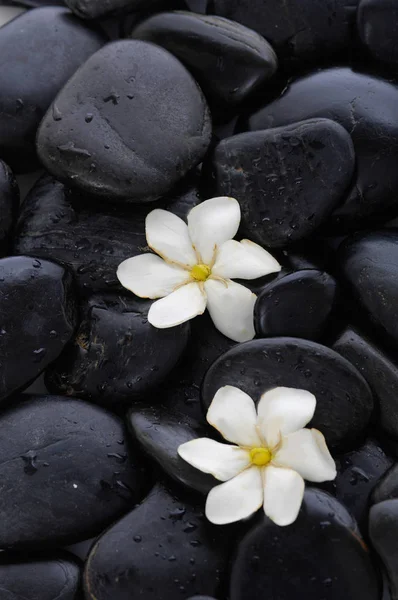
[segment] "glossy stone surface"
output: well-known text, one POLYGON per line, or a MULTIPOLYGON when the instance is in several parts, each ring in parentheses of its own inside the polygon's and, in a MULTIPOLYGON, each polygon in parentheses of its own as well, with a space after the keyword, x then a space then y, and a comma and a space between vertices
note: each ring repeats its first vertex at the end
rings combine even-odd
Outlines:
POLYGON ((254 312, 254 319, 256 332, 259 337, 268 337, 287 336, 317 340, 322 334, 330 318, 336 298, 337 287, 335 279, 327 273, 311 269, 294 272, 266 285, 257 300, 254 312))
POLYGON ((393 499, 398 499, 398 465, 396 462, 391 468, 379 482, 375 489, 372 495, 372 502, 376 504, 383 501, 393 499))
POLYGON ((277 600, 292 600, 297 597, 298 585, 301 597, 312 600, 344 598, 359 597, 365 600, 378 600, 380 591, 376 574, 365 545, 358 533, 355 522, 343 505, 326 493, 314 488, 306 490, 303 504, 298 518, 294 524, 288 527, 279 527, 264 516, 246 533, 239 545, 231 567, 230 596, 231 600, 262 600, 267 597, 277 600))
POLYGON ((0 160, 0 252, 6 252, 11 233, 15 220, 19 205, 19 190, 14 175, 6 164, 0 160))
POLYGON ((172 55, 158 46, 137 40, 124 40, 109 44, 90 58, 68 82, 42 121, 37 138, 38 154, 44 166, 55 178, 81 190, 107 199, 128 202, 146 202, 157 199, 168 192, 185 174, 201 162, 210 142, 211 130, 210 114, 200 88, 184 66, 172 55), (59 116, 58 122, 53 119, 54 110, 59 116))
MULTIPOLYGON (((0 29, 0 55, 7 68, 0 71, 0 158, 5 160, 11 167, 20 172, 29 170, 36 165, 35 146, 36 131, 42 118, 58 92, 80 65, 103 45, 105 40, 100 34, 86 27, 68 11, 59 7, 42 7, 24 13, 0 29)), ((56 111, 51 114, 51 118, 57 127, 59 115, 56 111)))
POLYGON ((387 500, 372 507, 369 516, 369 525, 370 535, 373 546, 378 554, 387 572, 389 582, 389 586, 392 600, 396 598, 398 594, 398 574, 397 570, 398 556, 396 541, 398 533, 398 500, 387 500))
POLYGON ((151 4, 155 4, 157 0, 65 0, 65 1, 69 8, 81 18, 86 19, 93 19, 111 15, 115 13, 126 13, 143 7, 151 4))
POLYGON ((254 31, 230 20, 211 15, 207 16, 181 11, 156 14, 139 25, 132 33, 133 38, 156 43, 169 51, 185 64, 199 82, 207 97, 214 100, 216 108, 218 102, 233 105, 239 104, 275 73, 277 66, 277 58, 270 44, 254 31))
POLYGON ((357 229, 370 223, 374 228, 375 218, 386 220, 389 213, 396 214, 395 195, 398 191, 398 172, 395 166, 398 159, 398 149, 394 142, 398 134, 398 88, 384 79, 360 73, 345 67, 321 70, 292 81, 280 97, 255 113, 249 119, 249 128, 254 131, 285 125, 306 119, 323 117, 331 119, 341 124, 351 134, 356 154, 356 173, 351 190, 342 206, 335 210, 334 217, 330 223, 341 228, 357 229))
POLYGON ((398 64, 398 49, 396 45, 396 38, 398 31, 398 8, 397 3, 393 0, 360 0, 358 5, 357 20, 357 28, 362 42, 372 56, 394 67, 398 64))
POLYGON ((0 359, 2 375, 0 382, 0 399, 6 398, 15 391, 28 386, 50 363, 56 359, 74 333, 77 318, 76 303, 71 275, 61 266, 52 262, 22 256, 0 259, 0 359))
POLYGON ((235 386, 247 393, 257 403, 263 393, 275 387, 282 386, 308 390, 315 395, 317 402, 316 411, 310 425, 321 431, 332 448, 352 447, 364 431, 369 421, 373 408, 373 401, 370 389, 360 374, 348 361, 332 350, 314 342, 292 338, 280 337, 253 341, 238 345, 224 354, 214 362, 206 374, 202 387, 203 405, 206 411, 218 389, 226 385, 235 386))
POLYGON ((0 508, 0 548, 31 549, 63 545, 83 540, 98 534, 140 500, 144 493, 142 471, 135 454, 130 451, 125 440, 125 429, 119 418, 93 405, 77 400, 55 396, 32 396, 24 395, 9 408, 0 414, 0 448, 2 459, 0 470, 2 497, 0 508))
POLYGON ((190 328, 189 322, 169 329, 157 329, 148 323, 147 316, 152 302, 139 299, 132 294, 120 296, 110 295, 92 296, 81 308, 82 320, 73 340, 53 365, 47 375, 46 382, 51 392, 82 397, 98 402, 111 408, 121 402, 130 403, 134 400, 147 396, 154 388, 161 385, 168 377, 182 356, 189 340, 190 328))
POLYGON ((242 212, 242 230, 247 238, 267 247, 283 247, 309 236, 329 217, 333 210, 344 198, 352 177, 355 159, 351 138, 343 127, 327 119, 312 119, 298 123, 274 129, 244 133, 222 140, 215 148, 211 162, 211 188, 214 196, 230 196, 239 199, 242 212))

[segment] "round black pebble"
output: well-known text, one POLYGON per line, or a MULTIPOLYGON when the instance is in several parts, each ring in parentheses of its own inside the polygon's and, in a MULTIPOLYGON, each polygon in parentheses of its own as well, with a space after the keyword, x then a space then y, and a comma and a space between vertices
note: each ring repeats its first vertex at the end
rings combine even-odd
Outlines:
POLYGON ((361 39, 363 43, 373 57, 390 65, 395 68, 398 63, 398 49, 396 43, 396 26, 398 19, 398 6, 395 0, 360 0, 358 5, 357 20, 357 28, 361 39))
POLYGON ((68 82, 47 113, 39 129, 37 140, 38 154, 45 168, 58 179, 82 190, 105 198, 109 201, 144 202, 157 199, 166 193, 191 169, 201 162, 210 142, 211 124, 209 111, 200 88, 184 66, 172 55, 158 46, 137 40, 125 40, 109 44, 89 59, 68 82), (54 120, 54 112, 59 116, 54 120))
POLYGON ((267 247, 282 247, 311 235, 330 215, 335 207, 343 201, 353 174, 355 158, 351 138, 343 127, 327 119, 311 119, 296 124, 269 130, 244 133, 222 140, 215 148, 211 161, 211 180, 209 184, 215 196, 230 196, 239 199, 242 213, 242 230, 249 239, 267 247))
POLYGON ((73 341, 51 367, 46 380, 51 392, 85 397, 111 407, 120 402, 127 402, 144 397, 154 388, 161 385, 181 358, 189 341, 190 327, 189 322, 169 329, 157 329, 148 322, 147 315, 152 302, 139 299, 131 296, 118 296, 114 295, 92 296, 82 308, 83 319, 73 341))
POLYGON ((336 282, 329 274, 313 269, 308 269, 289 274, 266 285, 257 300, 254 311, 254 320, 256 332, 259 337, 267 337, 288 336, 314 340, 319 338, 327 325, 335 303, 337 287, 336 282))
POLYGON ((257 403, 264 392, 280 386, 307 390, 315 395, 317 402, 316 410, 311 425, 321 431, 331 447, 351 447, 363 433, 369 421, 373 408, 373 399, 369 388, 362 376, 348 361, 332 350, 314 342, 300 339, 281 337, 253 341, 238 345, 224 354, 213 363, 206 375, 202 387, 202 399, 205 410, 207 410, 217 391, 225 385, 232 385, 244 391, 257 403))
POLYGON ((127 445, 123 423, 115 416, 94 405, 78 400, 54 396, 21 396, 20 400, 10 408, 0 414, 0 449, 2 460, 0 467, 1 496, 0 511, 0 548, 5 549, 33 548, 37 550, 51 546, 65 545, 84 540, 100 533, 112 522, 141 500, 144 493, 141 470, 127 445))
POLYGON ((65 0, 66 3, 71 10, 76 13, 76 15, 83 19, 94 19, 109 16, 114 14, 125 13, 139 9, 144 7, 148 8, 151 4, 155 5, 158 0, 65 0))
POLYGON ((5 252, 6 250, 18 210, 19 206, 19 189, 15 177, 9 168, 4 162, 0 160, 0 252, 5 252))
POLYGON ((396 499, 398 500, 398 465, 396 462, 379 482, 375 488, 372 495, 372 502, 376 504, 385 500, 396 499))
POLYGON ((388 576, 391 598, 396 598, 398 594, 398 573, 397 569, 398 553, 396 540, 398 535, 398 500, 387 500, 373 506, 370 511, 369 518, 369 528, 371 540, 374 548, 382 561, 388 576))

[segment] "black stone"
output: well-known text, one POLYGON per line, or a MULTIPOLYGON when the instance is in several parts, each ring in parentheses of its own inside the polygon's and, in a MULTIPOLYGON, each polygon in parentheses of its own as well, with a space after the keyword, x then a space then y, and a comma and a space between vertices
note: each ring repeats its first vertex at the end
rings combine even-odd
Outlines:
POLYGON ((158 44, 169 51, 185 64, 199 82, 207 97, 214 102, 215 109, 219 102, 234 106, 240 103, 275 73, 277 66, 277 58, 270 44, 255 32, 235 22, 216 16, 207 16, 181 11, 156 14, 142 23, 133 32, 132 37, 158 44))
MULTIPOLYGON (((2 64, 7 68, 2 68, 0 74, 0 157, 19 172, 29 170, 36 165, 35 144, 36 131, 42 118, 58 92, 80 65, 103 45, 104 39, 100 34, 87 28, 67 10, 55 7, 42 7, 23 13, 0 29, 0 53, 2 64)), ((58 128, 60 115, 54 108, 50 116, 58 128)))
POLYGON ((303 505, 295 523, 288 527, 279 527, 264 517, 250 529, 239 544, 235 558, 231 565, 230 600, 262 600, 267 597, 276 600, 293 600, 299 598, 310 600, 335 600, 339 598, 360 598, 364 600, 378 600, 380 596, 379 583, 367 549, 358 533, 355 522, 343 505, 326 493, 315 489, 308 489, 305 494, 303 505))
POLYGON ((22 256, 0 259, 0 362, 1 366, 0 399, 4 399, 17 390, 27 387, 49 364, 57 358, 74 332, 77 316, 71 276, 61 265, 47 261, 22 256))
POLYGON ((19 203, 19 189, 17 183, 13 174, 9 168, 4 162, 0 160, 0 252, 6 252, 7 247, 14 224, 15 219, 18 211, 19 203))
POLYGON ((115 416, 94 405, 78 400, 54 396, 22 396, 20 401, 0 415, 0 448, 2 459, 0 466, 0 478, 2 486, 2 500, 0 506, 0 548, 40 548, 52 545, 70 544, 97 535, 114 520, 129 510, 143 497, 142 476, 136 462, 136 455, 132 455, 125 440, 125 430, 122 422, 115 416))
POLYGON ((156 485, 144 502, 112 527, 98 540, 87 560, 84 578, 87 600, 130 600, 137 597, 143 600, 169 600, 173 598, 186 598, 195 594, 218 595, 218 591, 225 574, 227 560, 234 545, 230 527, 216 527, 207 521, 202 512, 202 497, 199 507, 180 497, 174 497, 160 485, 156 485))
POLYGON ((214 600, 216 599, 209 597, 211 596, 195 596, 188 599, 189 600, 214 600))
POLYGON ((179 445, 199 437, 212 437, 211 427, 206 427, 204 422, 199 422, 182 412, 163 405, 155 406, 149 406, 142 404, 133 406, 129 413, 129 426, 133 437, 149 457, 159 465, 161 469, 176 481, 193 490, 206 494, 218 483, 216 479, 196 469, 180 458, 177 452, 179 445))
POLYGON ((40 557, 36 553, 29 556, 19 557, 2 553, 0 564, 1 598, 7 600, 81 600, 80 585, 80 566, 74 561, 72 556, 65 553, 59 553, 48 558, 40 557))
POLYGON ((264 392, 279 386, 304 389, 314 394, 317 400, 317 406, 311 425, 321 431, 332 448, 351 447, 363 433, 369 421, 373 407, 373 399, 369 388, 362 376, 349 362, 331 349, 311 341, 285 337, 256 340, 238 345, 224 354, 213 363, 206 375, 202 387, 203 408, 207 410, 218 389, 226 385, 235 386, 247 393, 257 403, 264 392))
MULTIPOLYGON (((147 207, 130 206, 125 208, 89 202, 48 175, 44 175, 32 188, 22 205, 14 241, 14 253, 53 259, 65 264, 73 273, 81 293, 88 294, 95 292, 119 292, 124 289, 117 280, 116 273, 118 265, 124 260, 138 254, 147 246, 145 234, 145 219, 149 211, 147 207)), ((178 190, 174 190, 170 197, 164 199, 158 207, 170 210, 185 220, 190 209, 200 202, 196 178, 192 176, 178 190)))
POLYGON ((398 134, 398 88, 385 80, 356 72, 348 68, 333 68, 315 72, 292 82, 280 97, 252 115, 249 120, 249 128, 254 131, 285 125, 310 118, 326 117, 340 123, 351 135, 354 145, 357 164, 355 181, 345 203, 334 212, 331 224, 341 227, 357 229, 371 223, 374 227, 374 219, 386 220, 389 212, 396 214, 396 195, 398 191, 398 171, 396 167, 398 159, 398 146, 394 145, 398 134))
POLYGON ((83 19, 94 19, 121 13, 127 13, 144 7, 148 8, 151 4, 156 5, 160 0, 65 0, 66 3, 71 10, 78 16, 83 19))
MULTIPOLYGON (((351 294, 352 307, 357 311, 359 307, 367 318, 382 335, 384 339, 392 341, 396 347, 398 343, 398 246, 398 230, 387 230, 356 235, 346 240, 340 248, 336 261, 339 268, 341 277, 351 294)), ((349 300, 349 294, 345 297, 349 300)))
POLYGON ((318 339, 322 334, 329 321, 335 303, 337 290, 336 281, 328 273, 309 269, 292 273, 266 285, 257 300, 254 311, 254 320, 256 332, 259 337, 267 337, 288 336, 314 340, 318 339))
POLYGON ((377 486, 376 486, 372 495, 372 502, 376 504, 385 500, 398 499, 398 465, 396 462, 391 468, 379 482, 377 486))
POLYGON ((281 3, 276 3, 272 0, 208 0, 208 12, 232 19, 257 31, 268 40, 277 51, 279 58, 295 63, 322 61, 333 55, 340 54, 350 43, 351 24, 356 10, 357 0, 286 0, 281 3))
POLYGON ((398 7, 395 0, 360 0, 358 5, 357 20, 357 28, 361 39, 363 43, 373 57, 386 63, 394 67, 398 66, 398 49, 396 45, 398 16, 398 7))
POLYGON ((378 406, 376 416, 382 428, 391 435, 398 438, 398 366, 385 354, 369 340, 351 328, 345 328, 332 347, 353 364, 368 382, 378 406))
POLYGON ((210 142, 211 132, 210 114, 200 88, 184 66, 172 55, 158 46, 137 40, 124 40, 109 44, 90 58, 69 81, 45 116, 38 132, 37 147, 42 164, 58 179, 82 190, 108 199, 129 202, 144 202, 157 199, 166 193, 191 169, 201 162, 210 142), (56 121, 53 117, 54 111, 62 118, 56 121))
POLYGON ((351 139, 344 127, 328 119, 311 119, 300 123, 269 130, 244 133, 222 140, 215 148, 211 162, 212 180, 210 185, 215 196, 232 196, 239 200, 242 212, 242 230, 249 239, 269 247, 283 247, 310 235, 329 217, 333 210, 344 198, 353 174, 355 158, 351 139))
POLYGON ((369 528, 371 540, 374 548, 382 561, 387 573, 391 597, 393 599, 397 598, 398 592, 398 571, 397 567, 398 563, 397 540, 398 532, 398 500, 387 500, 373 506, 370 511, 369 520, 369 528))
POLYGON ((61 6, 65 6, 64 0, 4 0, 4 4, 14 6, 14 5, 32 8, 39 7, 47 5, 56 6, 60 5, 61 6))
POLYGON ((144 397, 154 388, 162 384, 179 361, 188 343, 191 324, 187 323, 168 329, 157 329, 148 323, 147 316, 152 302, 139 299, 130 294, 123 296, 109 295, 93 296, 82 306, 82 321, 74 339, 52 366, 45 381, 52 392, 86 398, 111 407, 118 403, 127 402, 144 397))

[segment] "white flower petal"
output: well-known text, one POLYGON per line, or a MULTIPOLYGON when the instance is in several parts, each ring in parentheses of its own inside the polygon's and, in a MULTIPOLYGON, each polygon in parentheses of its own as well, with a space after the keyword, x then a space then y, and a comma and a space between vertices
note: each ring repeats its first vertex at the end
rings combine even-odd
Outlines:
POLYGON ((206 503, 205 514, 209 521, 215 524, 221 525, 235 522, 248 517, 258 510, 261 506, 263 502, 263 495, 261 471, 258 467, 251 467, 227 482, 215 487, 209 492, 206 503))
POLYGON ((247 288, 228 279, 227 286, 222 282, 212 279, 208 279, 205 283, 205 288, 208 298, 208 309, 214 324, 219 331, 231 339, 237 342, 244 342, 253 339, 255 335, 253 316, 254 307, 256 300, 256 296, 247 288))
POLYGON ((238 242, 234 240, 228 240, 221 245, 217 252, 216 261, 212 270, 213 275, 234 279, 235 278, 245 279, 249 280, 258 278, 281 270, 281 266, 272 255, 260 246, 248 240, 242 240, 242 242, 238 242))
POLYGON ((279 387, 271 390, 263 394, 257 407, 258 415, 258 424, 262 434, 268 446, 272 448, 278 443, 281 435, 283 436, 303 428, 312 418, 314 414, 316 406, 316 399, 314 395, 305 390, 291 388, 279 387))
POLYGON ((157 255, 148 253, 133 257, 122 262, 117 269, 117 276, 121 284, 136 295, 143 298, 161 298, 171 293, 177 286, 189 281, 189 273, 183 269, 167 263, 157 255))
POLYGON ((206 308, 206 295, 197 283, 190 283, 183 286, 166 297, 153 303, 148 313, 148 321, 154 326, 161 329, 173 327, 189 320, 203 313, 206 308))
POLYGON ((216 246, 220 247, 222 243, 233 238, 236 234, 239 227, 241 215, 239 203, 235 199, 227 197, 218 197, 203 202, 192 209, 188 215, 188 225, 190 237, 194 245, 198 251, 204 264, 211 264, 216 246))
POLYGON ((272 466, 269 466, 263 469, 264 487, 264 511, 267 516, 279 526, 286 526, 292 524, 297 518, 302 502, 305 486, 303 478, 296 472, 290 469, 277 468, 272 466))
POLYGON ((221 433, 225 439, 241 446, 256 447, 261 446, 261 441, 256 430, 257 418, 257 414, 254 402, 248 395, 236 387, 230 386, 224 386, 217 391, 209 408, 207 414, 207 421, 221 433))
POLYGON ((273 465, 278 466, 287 467, 295 470, 305 479, 312 482, 321 482, 334 480, 336 476, 336 465, 328 449, 323 435, 318 431, 314 429, 301 429, 283 438, 281 447, 276 454, 273 460, 273 465))
POLYGON ((222 481, 227 481, 240 473, 249 466, 251 462, 249 452, 238 447, 219 443, 208 438, 197 438, 179 446, 178 451, 179 456, 191 465, 202 472, 211 474, 218 479, 222 481))
POLYGON ((186 223, 180 218, 174 214, 168 211, 160 209, 155 209, 148 214, 146 218, 146 236, 147 242, 151 249, 161 256, 169 261, 174 261, 190 267, 195 265, 197 261, 195 252, 193 248, 186 223))

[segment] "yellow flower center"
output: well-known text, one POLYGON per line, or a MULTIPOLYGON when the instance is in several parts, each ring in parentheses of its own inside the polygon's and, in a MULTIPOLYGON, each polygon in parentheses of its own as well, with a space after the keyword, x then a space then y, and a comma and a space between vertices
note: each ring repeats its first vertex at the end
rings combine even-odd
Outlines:
POLYGON ((192 269, 190 273, 192 278, 196 280, 197 281, 206 281, 210 275, 211 271, 210 267, 204 264, 196 264, 192 269))
POLYGON ((265 466, 271 461, 272 457, 271 451, 267 448, 261 447, 257 448, 256 447, 251 449, 250 453, 250 457, 253 465, 260 466, 265 466))

